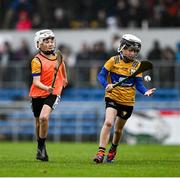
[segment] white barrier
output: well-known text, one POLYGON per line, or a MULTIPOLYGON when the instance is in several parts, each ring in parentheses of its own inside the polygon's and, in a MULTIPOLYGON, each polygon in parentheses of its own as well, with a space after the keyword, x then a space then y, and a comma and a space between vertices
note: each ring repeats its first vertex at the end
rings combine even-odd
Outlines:
MULTIPOLYGON (((124 29, 106 30, 54 30, 56 36, 57 42, 57 44, 64 44, 64 43, 71 47, 71 49, 75 52, 79 51, 83 42, 87 42, 88 44, 92 44, 97 41, 101 40, 105 42, 108 49, 110 49, 112 44, 112 38, 114 34, 117 34, 122 35, 126 33, 131 33, 136 35, 140 38, 142 39, 142 48, 141 52, 144 57, 146 57, 145 56, 152 46, 154 40, 159 40, 162 47, 169 46, 173 48, 174 49, 176 49, 176 43, 180 40, 179 33, 180 29, 179 28, 173 29, 158 29, 158 28, 146 30, 136 29, 128 29, 122 28, 124 29)), ((34 43, 33 41, 35 32, 37 32, 34 30, 30 31, 20 32, 13 30, 4 30, 6 31, 1 30, 0 33, 0 43, 3 41, 7 40, 11 42, 14 48, 16 48, 21 45, 20 44, 22 39, 26 39, 28 41, 33 53, 35 50, 34 43)))

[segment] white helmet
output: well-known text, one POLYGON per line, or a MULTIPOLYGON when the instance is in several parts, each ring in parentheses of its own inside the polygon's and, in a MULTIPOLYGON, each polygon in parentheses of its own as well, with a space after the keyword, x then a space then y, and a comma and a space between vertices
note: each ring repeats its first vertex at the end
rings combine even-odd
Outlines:
POLYGON ((136 57, 140 51, 141 49, 141 40, 137 37, 134 35, 130 34, 127 34, 123 35, 120 42, 120 46, 117 51, 119 52, 121 56, 123 56, 123 59, 128 62, 129 61, 134 60, 134 57, 136 57), (130 48, 136 51, 137 53, 137 55, 133 57, 130 58, 126 56, 124 56, 121 51, 123 50, 121 49, 128 49, 126 48, 130 48))
POLYGON ((55 36, 52 30, 46 29, 42 30, 41 30, 35 33, 35 37, 34 40, 36 49, 39 49, 39 44, 41 44, 42 43, 44 39, 52 37, 54 38, 55 36))
POLYGON ((123 46, 127 48, 128 47, 130 47, 134 49, 138 52, 140 51, 141 47, 141 40, 137 37, 134 35, 130 34, 127 34, 123 35, 121 40, 120 43, 120 48, 124 47, 123 46))

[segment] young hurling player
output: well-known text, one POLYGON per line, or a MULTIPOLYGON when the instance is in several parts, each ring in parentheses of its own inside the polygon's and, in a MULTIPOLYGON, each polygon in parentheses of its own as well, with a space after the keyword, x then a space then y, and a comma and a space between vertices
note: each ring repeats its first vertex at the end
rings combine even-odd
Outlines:
POLYGON ((105 89, 105 99, 106 105, 105 120, 101 130, 99 144, 99 148, 97 154, 93 160, 97 163, 102 163, 104 158, 105 154, 106 147, 109 141, 110 131, 114 124, 114 130, 111 148, 108 153, 106 159, 107 162, 112 162, 115 158, 117 147, 121 137, 123 128, 127 120, 132 114, 133 108, 135 101, 135 95, 136 89, 145 96, 149 96, 153 94, 156 88, 149 89, 145 88, 142 82, 142 73, 118 86, 113 89, 113 84, 132 74, 136 70, 140 63, 135 59, 139 52, 141 48, 141 40, 135 36, 130 34, 125 34, 122 38, 120 43, 120 47, 118 51, 119 55, 111 57, 105 64, 102 69, 98 75, 98 79, 105 89))
POLYGON ((37 53, 31 62, 31 68, 33 79, 32 85, 31 86, 29 95, 32 99, 32 109, 34 116, 36 120, 36 128, 37 142, 38 142, 36 159, 43 161, 48 161, 48 155, 46 149, 45 142, 48 134, 48 130, 49 116, 51 112, 55 107, 58 104, 63 87, 67 87, 66 86, 68 82, 67 79, 66 70, 64 62, 60 65, 54 87, 52 88, 52 84, 54 73, 55 67, 57 64, 57 56, 55 52, 55 37, 53 31, 46 29, 48 30, 41 30, 36 32, 34 40, 35 42, 35 46, 38 50, 38 55, 37 53))

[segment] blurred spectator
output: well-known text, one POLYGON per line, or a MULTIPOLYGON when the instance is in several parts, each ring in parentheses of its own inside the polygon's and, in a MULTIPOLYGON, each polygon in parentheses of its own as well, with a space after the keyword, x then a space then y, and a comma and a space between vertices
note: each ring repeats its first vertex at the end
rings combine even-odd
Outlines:
POLYGON ((0 52, 0 70, 1 68, 0 73, 0 82, 2 81, 6 81, 11 79, 12 75, 12 67, 11 69, 10 65, 11 67, 10 62, 13 58, 14 54, 10 43, 8 42, 4 42, 3 46, 0 52))
POLYGON ((109 57, 112 56, 117 55, 118 54, 117 49, 119 48, 120 44, 121 36, 117 34, 114 34, 111 41, 111 48, 108 55, 109 57))
POLYGON ((27 61, 27 58, 28 60, 31 54, 30 53, 30 48, 27 41, 25 40, 27 39, 23 39, 22 38, 21 43, 19 47, 15 52, 14 57, 14 62, 15 60, 18 64, 18 62, 22 63, 23 61, 27 61))
POLYGON ((112 29, 110 30, 117 29, 118 28, 118 24, 117 19, 115 16, 111 16, 107 17, 107 28, 112 29))
POLYGON ((169 46, 168 46, 164 48, 162 52, 162 62, 166 64, 165 66, 161 66, 160 71, 160 81, 164 81, 161 83, 161 87, 167 88, 174 87, 172 84, 174 83, 175 79, 175 75, 174 71, 175 71, 174 67, 175 57, 175 53, 173 49, 169 46))
POLYGON ((162 52, 162 59, 167 62, 174 62, 175 60, 175 53, 173 49, 169 46, 168 46, 164 48, 162 52))
POLYGON ((58 49, 61 51, 65 61, 68 67, 74 67, 76 62, 76 59, 69 46, 68 46, 64 44, 60 44, 59 46, 58 44, 58 49))
POLYGON ((29 76, 27 75, 29 75, 27 71, 31 72, 29 70, 29 61, 31 58, 30 48, 26 40, 22 38, 21 43, 18 49, 14 51, 14 57, 12 61, 13 62, 15 63, 13 70, 14 70, 14 73, 16 73, 16 79, 18 79, 20 81, 28 82, 27 79, 29 76), (28 66, 28 70, 27 68, 28 66))
POLYGON ((41 17, 39 13, 34 13, 32 19, 32 28, 34 29, 38 29, 42 28, 42 21, 41 17))
POLYGON ((89 46, 86 42, 84 42, 81 44, 80 51, 77 52, 76 58, 77 62, 82 62, 80 63, 85 62, 86 62, 90 60, 91 58, 91 50, 89 46))
POLYGON ((67 67, 66 70, 67 68, 68 77, 69 85, 68 83, 69 87, 73 86, 75 81, 76 81, 75 70, 76 58, 74 52, 73 54, 70 48, 70 47, 65 44, 60 44, 59 43, 58 48, 62 53, 65 63, 67 67))
POLYGON ((176 54, 176 61, 180 62, 180 43, 179 41, 176 45, 177 49, 176 54))
POLYGON ((179 2, 175 0, 165 0, 163 1, 162 2, 163 11, 162 14, 163 18, 162 19, 162 26, 165 27, 176 27, 177 25, 177 14, 180 9, 179 10, 180 6, 179 7, 180 3, 180 2, 179 2))
POLYGON ((41 27, 58 28, 107 28, 126 27, 133 27, 142 28, 145 23, 147 27, 180 27, 180 0, 158 0, 160 1, 150 0, 146 1, 140 0, 113 0, 109 1, 99 0, 97 1, 93 0, 89 1, 81 0, 68 0, 64 1, 50 0, 52 1, 44 0, 1 0, 0 4, 2 7, 0 11, 1 28, 9 29, 14 27, 17 22, 19 11, 26 11, 31 19, 29 20, 33 22, 33 28, 39 28, 39 19, 41 19, 41 27))
POLYGON ((3 27, 6 29, 10 28, 14 28, 16 25, 18 17, 20 12, 23 11, 27 13, 27 14, 31 14, 32 10, 32 1, 28 0, 13 0, 8 3, 9 6, 8 6, 4 16, 7 18, 4 18, 4 22, 3 27))
POLYGON ((153 46, 151 50, 149 51, 147 56, 149 60, 153 60, 151 61, 157 60, 161 60, 162 58, 162 51, 159 41, 155 40, 153 43, 153 46))
MULTIPOLYGON (((98 41, 91 45, 90 46, 87 42, 83 42, 79 51, 77 52, 72 51, 68 45, 64 44, 59 45, 58 47, 62 52, 68 69, 70 84, 72 86, 76 86, 76 87, 84 85, 89 86, 96 86, 97 84, 96 78, 99 65, 103 63, 109 58, 110 54, 115 55, 117 54, 117 49, 119 46, 121 36, 118 34, 113 34, 110 46, 113 48, 109 50, 106 49, 106 43, 103 41, 98 41)), ((3 47, 0 46, 0 85, 4 87, 8 86, 20 85, 18 82, 22 82, 26 83, 24 79, 28 76, 25 75, 30 73, 26 71, 31 67, 28 66, 28 69, 26 63, 30 61, 29 59, 31 55, 31 50, 26 40, 21 38, 21 46, 16 46, 16 50, 11 50, 11 44, 8 42, 3 43, 3 47)), ((180 43, 177 43, 177 49, 179 49, 177 53, 170 47, 161 48, 159 41, 155 40, 152 46, 154 46, 148 54, 148 59, 153 60, 155 67, 152 71, 154 73, 150 74, 160 87, 173 87, 176 79, 176 86, 180 86, 177 84, 178 72, 178 67, 179 66, 175 66, 175 61, 179 59, 180 53, 179 55, 180 47, 180 43), (156 59, 158 61, 156 64, 156 59), (175 67, 177 68, 175 72, 175 67)), ((29 81, 29 79, 26 80, 29 81)))
POLYGON ((97 26, 95 27, 102 28, 106 28, 107 27, 106 18, 107 20, 107 15, 105 10, 104 9, 100 9, 97 13, 97 26))
POLYGON ((16 29, 19 31, 31 30, 30 29, 32 28, 32 24, 30 19, 29 18, 28 13, 25 11, 21 11, 19 14, 19 18, 16 25, 16 29))
POLYGON ((148 20, 149 22, 149 27, 159 27, 162 25, 162 21, 163 15, 162 17, 163 5, 160 3, 155 3, 155 1, 148 1, 149 3, 149 8, 150 8, 148 20))
POLYGON ((84 42, 81 44, 80 51, 77 52, 76 57, 77 64, 76 67, 79 71, 80 75, 76 78, 81 82, 85 82, 90 81, 90 77, 89 64, 93 62, 91 57, 92 55, 91 47, 85 42, 84 42))
POLYGON ((143 2, 139 0, 129 0, 128 9, 129 16, 128 19, 128 26, 137 27, 141 27, 142 25, 143 20, 147 19, 147 10, 146 3, 148 2, 144 1, 143 2))
POLYGON ((53 25, 51 25, 55 28, 69 28, 68 18, 67 17, 65 13, 67 13, 64 11, 66 10, 60 7, 57 7, 54 12, 54 18, 53 25))
POLYGON ((177 22, 177 27, 180 27, 180 2, 179 4, 179 8, 177 13, 177 17, 176 24, 177 22))
POLYGON ((129 12, 128 9, 128 4, 127 2, 129 1, 122 0, 118 0, 116 6, 115 5, 116 10, 114 11, 116 11, 116 15, 118 20, 118 26, 121 27, 127 27, 128 25, 129 12))
POLYGON ((102 41, 98 41, 93 45, 92 49, 89 47, 87 43, 83 43, 80 50, 77 54, 76 57, 78 63, 77 64, 79 68, 81 74, 84 74, 78 77, 80 81, 82 81, 87 82, 87 85, 91 84, 89 85, 93 86, 96 85, 96 78, 98 70, 98 66, 106 61, 108 57, 108 55, 107 51, 105 47, 105 43, 102 41), (91 68, 89 68, 89 65, 91 65, 91 68), (90 83, 89 83, 86 81, 90 81, 90 83))
POLYGON ((2 67, 6 67, 10 61, 11 60, 13 59, 14 55, 11 45, 11 43, 6 41, 5 43, 4 41, 4 44, 0 52, 0 57, 1 65, 2 67))
POLYGON ((93 46, 92 50, 92 54, 91 59, 93 60, 105 62, 107 60, 108 56, 108 55, 105 45, 104 41, 100 41, 96 42, 93 46))

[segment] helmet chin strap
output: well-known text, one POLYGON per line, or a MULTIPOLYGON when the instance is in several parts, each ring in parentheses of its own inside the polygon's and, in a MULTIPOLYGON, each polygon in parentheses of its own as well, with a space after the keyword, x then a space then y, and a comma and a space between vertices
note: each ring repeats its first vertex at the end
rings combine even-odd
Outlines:
POLYGON ((122 54, 124 53, 120 52, 120 56, 122 60, 126 63, 133 61, 135 59, 131 59, 124 55, 122 54))
POLYGON ((46 55, 49 55, 54 54, 54 50, 48 51, 42 51, 40 48, 40 51, 46 55))
POLYGON ((130 62, 134 60, 135 56, 132 58, 128 58, 127 56, 123 55, 122 51, 126 46, 127 45, 123 45, 122 47, 117 49, 118 53, 119 51, 120 57, 123 61, 127 63, 130 62))

